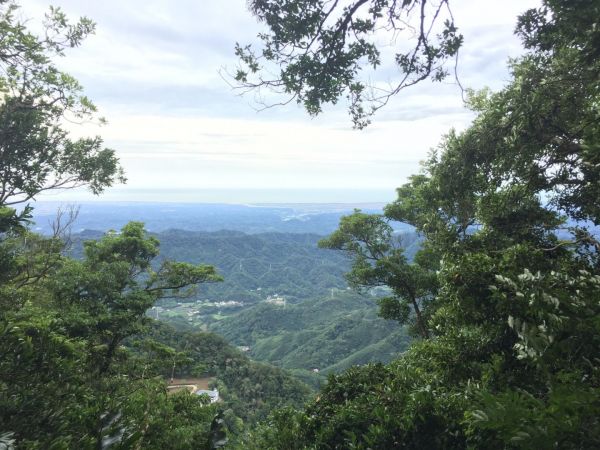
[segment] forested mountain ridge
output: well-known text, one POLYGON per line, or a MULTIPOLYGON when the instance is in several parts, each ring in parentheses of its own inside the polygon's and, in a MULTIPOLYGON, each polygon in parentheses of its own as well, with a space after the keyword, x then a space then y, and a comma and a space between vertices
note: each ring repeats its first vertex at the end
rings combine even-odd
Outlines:
MULTIPOLYGON (((309 234, 277 233, 263 233, 250 235, 235 231, 222 231, 210 232, 175 230, 169 230, 162 233, 154 234, 160 241, 162 259, 170 259, 196 263, 210 260, 224 277, 224 281, 218 284, 206 286, 198 293, 199 298, 215 301, 240 301, 248 305, 265 299, 269 295, 277 294, 284 295, 291 302, 328 292, 332 288, 344 289, 346 285, 343 275, 348 266, 348 260, 342 255, 320 249, 316 245, 321 236, 309 234)), ((102 236, 101 232, 87 231, 73 236, 72 255, 81 256, 82 242, 102 236)))
POLYGON ((211 298, 229 300, 246 299, 251 300, 251 296, 262 298, 269 294, 281 294, 291 301, 309 297, 326 292, 332 288, 345 288, 346 283, 343 277, 348 261, 343 255, 325 251, 316 247, 320 236, 312 234, 272 233, 264 233, 249 235, 239 232, 221 231, 212 233, 190 232, 179 230, 170 230, 158 235, 162 243, 163 256, 186 261, 211 261, 227 279, 218 285, 208 287, 206 294, 211 298))
MULTIPOLYGON (((217 284, 203 285, 199 291, 187 299, 162 301, 150 314, 183 329, 211 330, 225 337, 228 341, 241 347, 248 347, 251 358, 289 369, 305 381, 317 385, 325 381, 327 373, 340 371, 352 365, 375 361, 386 362, 405 349, 408 341, 407 330, 392 322, 377 317, 375 300, 384 294, 364 292, 362 296, 349 290, 343 273, 350 268, 347 255, 318 248, 318 242, 323 236, 309 234, 275 233, 246 234, 235 231, 201 232, 197 231, 170 230, 153 235, 160 241, 161 255, 156 261, 174 259, 194 263, 212 261, 224 280, 217 284)), ((84 239, 98 238, 102 233, 89 231, 72 235, 72 254, 79 256, 84 239)), ((414 253, 421 242, 416 234, 407 233, 398 236, 409 253, 414 253)))
MULTIPOLYGON (((199 297, 211 300, 240 301, 251 304, 264 299, 269 295, 279 294, 285 296, 288 301, 293 302, 319 295, 329 294, 332 288, 345 289, 347 285, 344 275, 349 269, 350 260, 343 253, 327 251, 317 246, 323 235, 300 233, 264 233, 248 234, 238 231, 224 230, 209 232, 170 229, 160 233, 151 233, 160 241, 161 253, 159 259, 173 259, 193 263, 210 261, 224 277, 223 283, 203 287, 199 297)), ((81 233, 73 233, 71 254, 77 257, 81 254, 83 241, 90 239, 97 239, 102 236, 103 232, 87 230, 81 233)), ((398 235, 407 256, 412 257, 419 248, 421 239, 416 233, 404 232, 398 235)))

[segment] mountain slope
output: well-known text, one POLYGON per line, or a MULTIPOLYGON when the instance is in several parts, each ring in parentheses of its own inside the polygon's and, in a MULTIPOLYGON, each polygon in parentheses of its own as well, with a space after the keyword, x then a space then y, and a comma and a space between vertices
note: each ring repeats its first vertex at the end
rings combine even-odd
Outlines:
POLYGON ((340 371, 354 364, 363 364, 374 361, 388 361, 406 348, 409 340, 406 330, 393 321, 389 321, 379 318, 376 314, 377 307, 373 298, 364 297, 352 292, 342 291, 334 291, 334 298, 320 297, 304 301, 296 305, 286 306, 267 304, 263 303, 215 323, 211 329, 235 344, 251 347, 249 353, 253 358, 290 369, 298 369, 294 372, 300 375, 318 369, 320 374, 340 371))

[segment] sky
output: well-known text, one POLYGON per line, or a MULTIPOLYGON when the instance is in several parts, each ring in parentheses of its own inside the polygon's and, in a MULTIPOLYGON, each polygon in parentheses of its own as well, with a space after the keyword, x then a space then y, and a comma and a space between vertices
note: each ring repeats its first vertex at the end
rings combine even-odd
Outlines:
MULTIPOLYGON (((240 96, 219 75, 223 69, 234 70, 237 62, 233 51, 235 43, 257 43, 256 33, 264 30, 247 9, 245 0, 53 0, 26 0, 20 13, 33 25, 40 22, 49 5, 59 6, 71 17, 87 16, 97 23, 96 33, 57 62, 59 67, 77 78, 109 124, 101 127, 94 124, 68 126, 74 137, 101 134, 107 147, 114 148, 126 172, 128 183, 108 189, 98 200, 250 203, 255 202, 337 202, 342 203, 392 201, 395 189, 420 170, 419 164, 451 128, 464 129, 474 116, 463 107, 460 90, 453 82, 421 84, 401 93, 373 118, 373 124, 363 131, 354 130, 343 104, 330 108, 314 119, 295 103, 258 112, 252 96, 240 96)), ((513 35, 517 14, 540 3, 532 0, 506 0, 500 1, 456 0, 452 3, 454 18, 465 38, 459 61, 459 75, 463 87, 500 89, 509 79, 507 60, 522 53, 518 38, 513 35)), ((83 190, 44 195, 42 200, 85 201, 96 198, 83 190)), ((393 68, 384 65, 382 75, 373 74, 376 82, 393 81, 393 68)))

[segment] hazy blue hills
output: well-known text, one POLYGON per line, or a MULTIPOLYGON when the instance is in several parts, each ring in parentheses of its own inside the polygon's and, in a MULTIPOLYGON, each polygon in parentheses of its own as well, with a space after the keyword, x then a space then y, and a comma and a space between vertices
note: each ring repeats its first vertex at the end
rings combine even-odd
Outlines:
MULTIPOLYGON (((194 231, 207 231, 230 230, 252 233, 275 232, 329 234, 337 228, 341 216, 351 213, 355 207, 368 212, 380 213, 384 204, 376 203, 333 204, 301 204, 251 205, 185 203, 97 202, 78 203, 79 214, 72 231, 118 229, 130 221, 140 221, 145 223, 148 230, 158 232, 170 229, 178 229, 194 231)), ((34 205, 35 230, 47 234, 51 229, 51 224, 61 203, 55 202, 39 202, 34 205)), ((398 224, 398 230, 409 230, 410 226, 398 224)))

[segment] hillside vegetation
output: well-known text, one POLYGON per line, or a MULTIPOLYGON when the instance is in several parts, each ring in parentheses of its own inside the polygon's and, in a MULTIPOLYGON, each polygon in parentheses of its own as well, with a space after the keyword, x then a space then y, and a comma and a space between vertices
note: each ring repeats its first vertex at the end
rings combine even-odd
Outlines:
MULTIPOLYGON (((243 428, 245 422, 252 423, 264 418, 274 409, 288 405, 297 407, 301 406, 313 393, 307 386, 285 371, 269 365, 253 361, 221 337, 212 333, 193 331, 178 331, 164 322, 154 321, 147 333, 141 338, 154 341, 162 345, 169 346, 181 353, 169 370, 165 371, 165 377, 172 375, 179 378, 184 378, 194 375, 215 377, 214 387, 218 389, 222 401, 219 406, 225 413, 225 418, 229 427, 234 427, 239 433, 243 428)), ((139 348, 144 348, 144 341, 135 336, 130 344, 134 352, 139 348)))
POLYGON ((320 236, 312 234, 272 233, 263 233, 250 235, 239 232, 221 231, 212 233, 177 230, 170 230, 157 235, 161 242, 161 249, 163 257, 189 262, 210 261, 225 278, 224 282, 206 287, 202 294, 204 298, 215 300, 239 300, 249 303, 257 302, 272 294, 284 295, 288 301, 292 302, 328 292, 332 288, 346 288, 346 283, 343 276, 348 267, 348 260, 343 255, 319 249, 317 245, 320 236))
MULTIPOLYGON (((181 330, 212 330, 239 347, 249 347, 248 355, 255 359, 288 369, 307 382, 317 386, 324 382, 328 373, 341 371, 352 365, 375 361, 386 362, 404 350, 409 340, 407 330, 394 322, 377 317, 376 301, 385 291, 366 291, 361 294, 349 290, 344 274, 351 266, 346 254, 319 249, 318 242, 323 237, 310 234, 261 233, 252 235, 231 231, 207 232, 170 230, 153 235, 160 241, 161 256, 156 261, 174 259, 195 263, 211 260, 225 280, 217 284, 204 285, 186 299, 162 300, 150 315, 165 320, 181 330)), ((416 252, 422 240, 414 233, 402 233, 398 238, 409 255, 416 252)), ((83 240, 100 237, 101 233, 89 231, 72 236, 73 246, 70 254, 81 255, 83 240)))
MULTIPOLYGON (((157 261, 172 259, 193 263, 208 261, 224 276, 223 282, 205 286, 189 299, 198 299, 214 301, 238 301, 248 305, 264 300, 267 296, 276 294, 283 295, 288 301, 293 302, 328 292, 333 288, 344 289, 347 285, 343 275, 349 266, 349 261, 344 255, 320 249, 317 244, 321 236, 310 234, 276 233, 245 234, 241 232, 224 230, 216 232, 177 230, 170 230, 152 235, 159 239, 161 252, 157 261)), ((89 230, 72 236, 73 245, 70 254, 77 258, 82 255, 83 241, 102 237, 102 232, 89 230)))
POLYGON ((309 382, 323 382, 328 373, 340 372, 351 366, 375 361, 387 362, 404 350, 410 339, 405 328, 399 327, 396 322, 384 320, 377 316, 373 299, 344 291, 336 291, 332 295, 306 300, 297 305, 281 306, 264 303, 215 323, 211 328, 231 342, 250 347, 249 353, 253 358, 286 368, 309 382))

